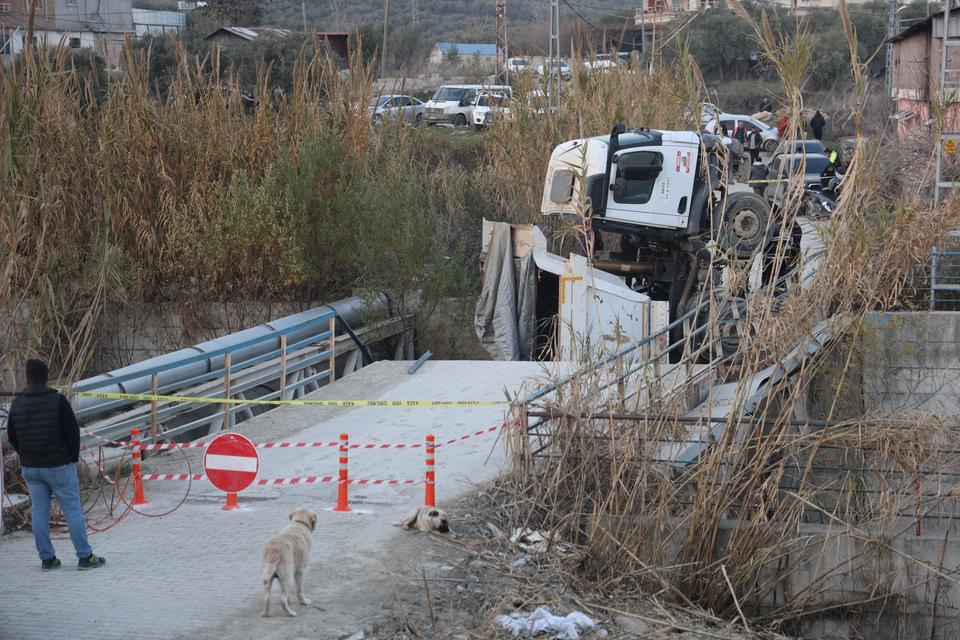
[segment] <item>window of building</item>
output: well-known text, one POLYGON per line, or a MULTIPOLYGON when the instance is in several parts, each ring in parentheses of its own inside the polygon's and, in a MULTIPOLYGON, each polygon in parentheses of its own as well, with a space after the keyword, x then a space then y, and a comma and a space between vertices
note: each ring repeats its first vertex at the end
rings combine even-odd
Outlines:
MULTIPOLYGON (((36 13, 45 12, 46 8, 46 0, 35 0, 36 13)), ((31 0, 24 0, 24 13, 29 14, 30 10, 31 0)))
POLYGON ((8 2, 0 2, 0 15, 10 15, 11 11, 11 4, 8 2))
POLYGON ((69 47, 72 49, 77 49, 81 47, 81 39, 78 37, 69 37, 69 47))
POLYGON ((11 53, 11 41, 9 36, 5 34, 0 34, 0 55, 6 55, 11 53))
POLYGON ((65 0, 65 6, 67 7, 71 7, 73 8, 78 7, 78 0, 65 0))

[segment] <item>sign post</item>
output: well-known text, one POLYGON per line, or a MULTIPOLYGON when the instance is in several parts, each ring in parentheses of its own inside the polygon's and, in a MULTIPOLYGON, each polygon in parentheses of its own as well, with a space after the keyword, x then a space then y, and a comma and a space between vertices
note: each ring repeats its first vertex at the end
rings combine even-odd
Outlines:
POLYGON ((223 510, 238 510, 237 494, 248 488, 255 480, 259 471, 259 456, 255 445, 244 436, 234 433, 225 433, 214 438, 206 449, 203 462, 205 474, 213 486, 227 493, 227 500, 223 510))

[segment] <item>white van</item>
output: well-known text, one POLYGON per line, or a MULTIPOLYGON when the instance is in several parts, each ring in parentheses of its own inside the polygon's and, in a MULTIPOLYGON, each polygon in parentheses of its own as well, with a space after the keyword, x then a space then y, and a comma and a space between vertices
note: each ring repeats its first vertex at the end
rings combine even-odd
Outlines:
POLYGON ((475 84, 471 85, 445 85, 440 87, 426 104, 424 109, 423 120, 429 124, 451 123, 457 126, 466 126, 472 117, 473 104, 479 92, 485 90, 506 94, 508 97, 512 97, 512 90, 510 86, 504 85, 495 85, 487 86, 475 84))

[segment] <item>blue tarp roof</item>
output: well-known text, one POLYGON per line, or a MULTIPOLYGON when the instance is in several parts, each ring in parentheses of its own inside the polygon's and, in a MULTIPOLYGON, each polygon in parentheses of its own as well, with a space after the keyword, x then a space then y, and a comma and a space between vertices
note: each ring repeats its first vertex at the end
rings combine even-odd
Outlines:
POLYGON ((445 55, 453 48, 456 48, 459 55, 466 56, 477 54, 481 56, 496 56, 496 44, 457 43, 441 42, 436 45, 445 55))

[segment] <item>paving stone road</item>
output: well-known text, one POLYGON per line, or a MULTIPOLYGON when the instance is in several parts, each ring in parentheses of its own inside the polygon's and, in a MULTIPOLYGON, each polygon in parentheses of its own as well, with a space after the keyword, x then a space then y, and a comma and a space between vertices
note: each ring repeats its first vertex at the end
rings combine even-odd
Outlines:
MULTIPOLYGON (((336 484, 257 487, 240 496, 240 512, 221 511, 223 496, 206 482, 195 483, 184 504, 170 515, 155 518, 132 514, 108 532, 91 536, 95 552, 109 558, 105 569, 77 572, 69 540, 55 543, 65 566, 56 571, 41 572, 30 532, 7 535, 0 550, 0 640, 206 639, 337 638, 356 632, 393 605, 392 575, 398 568, 416 566, 431 537, 409 533, 390 525, 423 499, 423 485, 351 487, 352 514, 330 513, 336 499, 336 484), (307 590, 314 603, 307 607, 293 605, 300 617, 262 619, 259 615, 260 572, 259 551, 262 541, 285 525, 288 512, 304 504, 320 514, 307 590)), ((505 416, 506 406, 458 408, 383 408, 282 407, 241 424, 237 430, 257 442, 284 440, 335 440, 340 432, 349 432, 352 442, 422 442, 427 433, 435 433, 438 441, 499 423, 505 416)), ((406 375, 407 362, 378 362, 317 392, 310 397, 353 399, 503 400, 505 390, 516 391, 526 379, 529 389, 546 378, 542 363, 440 362, 429 362, 415 375, 406 375)), ((437 499, 441 507, 498 475, 507 456, 494 433, 437 450, 437 499)), ((351 450, 350 470, 353 478, 423 478, 423 449, 351 450)), ((335 474, 337 449, 327 448, 261 450, 261 477, 335 474)), ((178 451, 147 461, 145 472, 180 473, 200 470, 202 450, 190 450, 185 457, 178 451)), ((148 513, 164 512, 181 501, 187 486, 182 482, 148 482, 148 513)))

